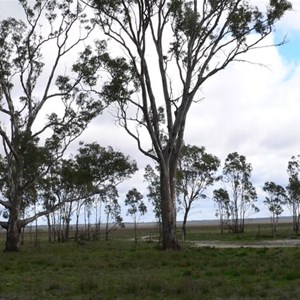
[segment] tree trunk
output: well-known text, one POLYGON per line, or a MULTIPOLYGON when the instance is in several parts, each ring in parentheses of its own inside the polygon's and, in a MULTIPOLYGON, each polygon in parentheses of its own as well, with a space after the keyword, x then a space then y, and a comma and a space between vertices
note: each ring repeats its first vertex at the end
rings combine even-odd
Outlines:
POLYGON ((20 212, 18 203, 18 199, 17 198, 14 202, 10 211, 8 222, 7 234, 6 239, 5 252, 18 252, 20 249, 20 237, 21 229, 19 215, 20 212))
POLYGON ((224 231, 224 222, 222 218, 220 221, 220 224, 221 234, 223 237, 224 231))
POLYGON ((137 224, 135 219, 134 224, 134 230, 135 240, 135 244, 137 244, 137 224))
POLYGON ((17 252, 20 250, 20 246, 21 222, 20 215, 21 211, 20 209, 24 192, 22 186, 23 188, 23 164, 21 158, 15 165, 15 170, 9 168, 8 173, 10 185, 10 203, 11 205, 9 209, 9 216, 8 221, 6 241, 5 248, 4 252, 17 252))
POLYGON ((51 243, 52 243, 52 229, 51 225, 50 214, 46 215, 47 220, 48 232, 48 242, 51 243))
POLYGON ((184 215, 184 217, 182 225, 182 233, 183 241, 187 240, 186 239, 186 226, 188 214, 189 210, 187 209, 186 208, 184 215))
POLYGON ((77 205, 76 214, 76 218, 75 233, 75 241, 76 243, 79 239, 79 218, 81 205, 80 205, 78 201, 77 205))
POLYGON ((296 235, 298 235, 300 220, 300 214, 298 214, 296 225, 296 229, 295 232, 296 230, 296 235))
MULTIPOLYGON (((175 193, 172 193, 171 190, 170 173, 161 168, 160 176, 161 202, 162 223, 162 227, 163 249, 166 250, 179 250, 180 248, 176 235, 176 216, 175 197, 175 193)), ((175 181, 175 176, 174 179, 175 181)))
POLYGON ((111 213, 107 212, 106 219, 105 234, 105 240, 108 241, 109 227, 109 220, 110 214, 111 213))

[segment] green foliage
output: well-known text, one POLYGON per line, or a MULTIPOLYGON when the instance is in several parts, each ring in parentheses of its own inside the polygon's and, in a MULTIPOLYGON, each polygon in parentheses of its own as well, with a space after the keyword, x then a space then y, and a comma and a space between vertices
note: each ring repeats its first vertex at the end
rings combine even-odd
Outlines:
POLYGON ((126 195, 125 204, 127 206, 129 206, 128 211, 127 213, 132 216, 133 216, 136 221, 136 215, 139 214, 143 215, 147 212, 147 208, 146 206, 142 200, 143 199, 143 195, 135 188, 131 189, 131 191, 130 189, 126 195))
POLYGON ((223 169, 223 174, 222 181, 228 186, 226 187, 227 195, 222 189, 214 192, 214 196, 216 196, 217 203, 223 202, 222 206, 218 209, 222 209, 223 213, 218 212, 224 215, 223 209, 225 209, 225 215, 228 217, 226 222, 235 233, 242 232, 244 231, 244 220, 254 213, 258 212, 259 210, 255 203, 257 200, 257 194, 255 188, 250 180, 251 176, 252 168, 251 164, 246 162, 246 157, 235 152, 228 154, 223 169), (228 202, 227 194, 230 198, 228 202))
POLYGON ((103 183, 109 183, 113 185, 116 185, 121 182, 128 178, 137 171, 137 165, 135 161, 131 160, 129 156, 125 156, 122 152, 116 151, 111 147, 106 148, 102 147, 97 143, 86 144, 82 143, 75 158, 78 165, 78 170, 80 177, 84 180, 88 180, 95 183, 95 186, 99 186, 103 183))
POLYGON ((213 199, 217 206, 216 213, 216 217, 218 217, 220 222, 221 233, 223 233, 224 227, 225 223, 226 225, 226 219, 227 221, 230 217, 230 207, 229 209, 230 203, 230 198, 227 190, 223 189, 224 188, 220 188, 213 191, 213 199))
POLYGON ((205 151, 205 147, 200 147, 188 145, 184 145, 181 150, 179 162, 177 182, 178 182, 177 191, 178 195, 188 196, 187 197, 192 200, 199 198, 203 198, 207 197, 203 193, 207 187, 213 184, 216 179, 215 173, 220 165, 220 161, 217 157, 210 154, 205 151))
POLYGON ((285 190, 282 186, 278 185, 273 182, 266 182, 264 185, 263 189, 268 195, 265 200, 264 202, 268 207, 269 211, 275 216, 278 217, 283 211, 282 204, 283 206, 286 202, 287 197, 286 194, 285 190))
POLYGON ((184 145, 181 150, 178 166, 177 175, 177 186, 176 184, 177 201, 179 205, 179 209, 183 209, 184 216, 182 228, 183 234, 185 237, 185 228, 189 213, 192 208, 195 201, 200 199, 204 199, 207 197, 205 193, 206 189, 214 183, 217 178, 215 174, 220 164, 220 160, 215 156, 206 152, 204 147, 200 147, 188 145, 184 145))
POLYGON ((140 217, 146 213, 147 211, 147 207, 143 201, 143 196, 136 188, 132 188, 134 189, 129 190, 127 194, 126 193, 125 205, 128 206, 127 215, 129 215, 133 218, 135 235, 135 243, 137 243, 137 228, 140 217))
POLYGON ((282 213, 283 211, 283 207, 282 207, 287 201, 287 197, 285 189, 281 186, 276 184, 273 182, 267 182, 264 184, 263 191, 264 191, 269 195, 265 198, 264 202, 267 206, 271 215, 271 221, 272 231, 273 235, 275 235, 276 229, 276 224, 278 223, 279 217, 282 213))

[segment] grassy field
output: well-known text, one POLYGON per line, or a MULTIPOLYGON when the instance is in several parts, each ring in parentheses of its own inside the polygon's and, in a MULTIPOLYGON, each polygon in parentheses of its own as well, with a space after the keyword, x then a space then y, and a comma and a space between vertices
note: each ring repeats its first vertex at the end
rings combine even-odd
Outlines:
MULTIPOLYGON (((113 233, 109 241, 102 240, 78 243, 72 242, 56 244, 47 244, 45 236, 40 235, 38 246, 34 246, 29 236, 25 238, 25 243, 20 253, 1 253, 0 272, 1 276, 0 285, 0 299, 300 299, 300 248, 268 248, 254 249, 241 247, 236 249, 194 248, 190 241, 183 243, 182 251, 174 252, 164 252, 160 250, 158 242, 140 241, 136 246, 130 238, 134 236, 131 230, 125 229, 113 233)), ((191 227, 188 232, 188 240, 221 240, 231 243, 254 240, 272 239, 268 225, 252 225, 247 227, 246 232, 238 236, 233 234, 225 233, 222 237, 217 227, 213 226, 191 227)), ((282 224, 278 229, 277 238, 297 238, 292 232, 290 224, 282 224)), ((149 230, 145 228, 138 233, 142 236, 149 235, 149 230)), ((1 247, 5 237, 1 236, 1 247)))

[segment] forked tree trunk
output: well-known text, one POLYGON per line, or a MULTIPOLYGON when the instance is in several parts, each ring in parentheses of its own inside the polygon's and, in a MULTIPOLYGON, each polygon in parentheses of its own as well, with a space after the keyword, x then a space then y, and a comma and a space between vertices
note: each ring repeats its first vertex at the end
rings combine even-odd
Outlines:
POLYGON ((186 239, 186 226, 189 213, 191 209, 191 204, 192 206, 193 199, 189 198, 184 200, 186 204, 185 203, 185 208, 183 221, 182 226, 182 235, 184 242, 186 239))

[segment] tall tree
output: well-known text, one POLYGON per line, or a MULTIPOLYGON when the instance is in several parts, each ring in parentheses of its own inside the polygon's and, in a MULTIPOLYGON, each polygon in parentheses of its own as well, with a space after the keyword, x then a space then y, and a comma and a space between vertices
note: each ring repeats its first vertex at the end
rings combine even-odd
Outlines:
POLYGON ((293 222, 293 230, 297 233, 298 233, 300 226, 300 155, 296 156, 292 156, 291 160, 288 162, 288 166, 287 170, 289 177, 289 183, 286 189, 287 189, 288 195, 287 201, 287 205, 290 210, 292 214, 293 222))
POLYGON ((188 217, 194 203, 198 199, 204 199, 207 197, 205 193, 206 188, 212 185, 216 179, 215 173, 220 165, 220 160, 215 156, 206 152, 204 147, 200 147, 188 145, 183 145, 181 152, 178 166, 177 185, 177 198, 179 207, 183 209, 184 216, 183 219, 182 228, 183 238, 186 239, 186 225, 188 217))
POLYGON ((1 199, 0 204, 6 208, 9 212, 8 222, 0 224, 7 229, 6 251, 19 251, 19 235, 21 228, 42 214, 40 213, 27 219, 21 219, 20 210, 25 200, 24 194, 35 185, 36 181, 46 173, 53 162, 62 156, 69 144, 81 134, 89 122, 102 111, 103 106, 100 100, 94 101, 91 91, 97 82, 96 72, 101 64, 101 53, 104 49, 104 44, 97 43, 97 52, 94 56, 91 46, 83 47, 95 26, 94 22, 88 18, 86 13, 87 7, 77 0, 39 0, 35 1, 19 0, 18 2, 24 13, 24 21, 10 18, 0 21, 0 116, 2 121, 0 125, 0 133, 6 160, 8 187, 6 200, 1 199), (70 58, 76 56, 76 49, 83 52, 75 60, 70 62, 70 58))
POLYGON ((255 203, 257 200, 257 194, 255 189, 250 180, 251 178, 252 167, 251 164, 246 162, 246 157, 237 153, 238 152, 234 152, 227 155, 223 169, 223 173, 222 182, 226 185, 228 194, 230 200, 226 207, 228 210, 227 216, 228 215, 230 219, 229 225, 233 232, 238 233, 244 232, 245 219, 254 213, 258 212, 259 210, 255 203))
POLYGON ((116 113, 119 123, 136 142, 139 150, 156 161, 159 166, 160 174, 161 204, 163 236, 163 249, 180 249, 176 234, 176 177, 177 165, 183 141, 187 116, 193 102, 198 100, 197 93, 207 80, 249 51, 258 47, 260 42, 272 32, 275 22, 282 17, 286 10, 291 9, 291 4, 285 0, 271 0, 266 10, 260 10, 244 0, 224 0, 220 1, 148 0, 125 1, 121 0, 85 0, 95 8, 97 24, 108 37, 109 44, 113 49, 115 42, 124 53, 124 57, 107 57, 107 68, 111 77, 101 94, 107 102, 113 102, 116 106, 116 113), (149 145, 153 144, 153 149, 149 151, 149 145))
POLYGON ((279 218, 283 211, 283 205, 286 204, 286 198, 287 198, 285 190, 282 186, 278 185, 273 182, 265 182, 263 189, 267 194, 267 195, 264 201, 265 205, 268 207, 270 214, 272 235, 275 236, 276 232, 276 226, 278 222, 279 218))

